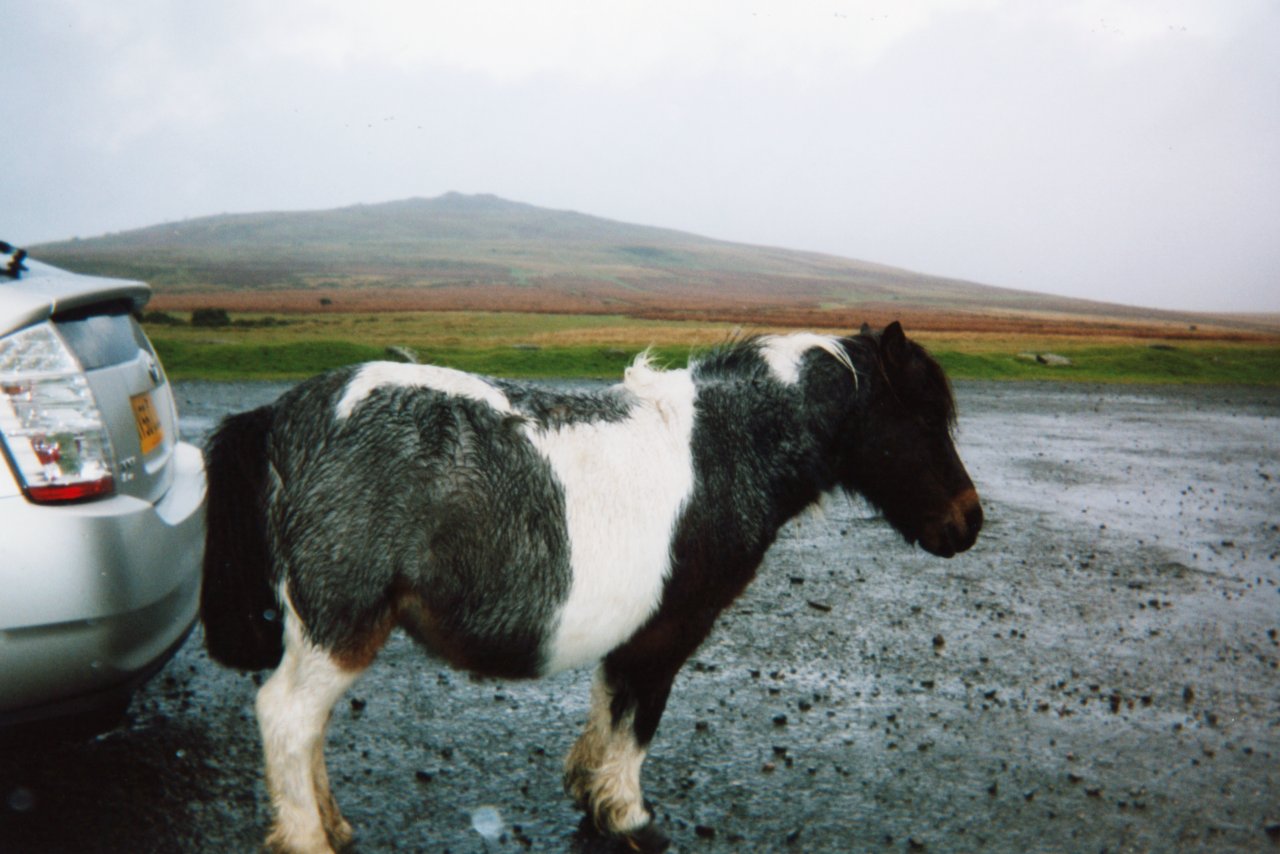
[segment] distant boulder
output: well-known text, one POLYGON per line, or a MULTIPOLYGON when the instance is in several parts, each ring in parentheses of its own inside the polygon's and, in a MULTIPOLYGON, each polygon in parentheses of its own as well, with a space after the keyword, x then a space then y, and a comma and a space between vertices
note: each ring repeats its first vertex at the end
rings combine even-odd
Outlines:
POLYGON ((192 326, 201 327, 226 327, 232 323, 227 310, 219 308, 200 308, 192 311, 191 322, 192 326))
POLYGON ((1024 361, 1033 361, 1039 364, 1052 367, 1065 366, 1069 366, 1073 363, 1069 358, 1061 355, 1049 352, 1042 353, 1022 352, 1017 355, 1017 358, 1024 361))

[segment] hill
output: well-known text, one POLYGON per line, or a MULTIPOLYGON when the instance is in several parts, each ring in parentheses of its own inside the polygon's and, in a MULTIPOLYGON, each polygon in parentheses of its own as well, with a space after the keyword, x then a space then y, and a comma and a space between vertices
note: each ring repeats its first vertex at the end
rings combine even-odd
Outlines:
POLYGON ((569 211, 551 210, 492 196, 452 194, 320 211, 226 214, 176 222, 99 237, 32 246, 32 256, 74 270, 145 279, 156 288, 155 307, 185 309, 214 304, 231 309, 267 311, 494 310, 628 315, 642 318, 722 320, 763 325, 847 327, 901 316, 917 328, 981 331, 1048 331, 1068 327, 1133 334, 1158 326, 1160 335, 1206 322, 1247 330, 1250 320, 1219 320, 1056 297, 921 274, 882 265, 821 254, 732 243, 666 229, 629 224, 569 211))

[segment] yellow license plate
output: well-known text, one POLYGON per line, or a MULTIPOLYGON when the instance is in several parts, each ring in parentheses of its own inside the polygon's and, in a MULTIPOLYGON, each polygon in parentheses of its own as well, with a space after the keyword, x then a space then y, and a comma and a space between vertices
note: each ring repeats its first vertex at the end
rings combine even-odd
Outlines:
POLYGON ((140 441, 141 453, 146 455, 160 445, 164 437, 164 432, 150 392, 145 392, 131 397, 131 404, 140 441))

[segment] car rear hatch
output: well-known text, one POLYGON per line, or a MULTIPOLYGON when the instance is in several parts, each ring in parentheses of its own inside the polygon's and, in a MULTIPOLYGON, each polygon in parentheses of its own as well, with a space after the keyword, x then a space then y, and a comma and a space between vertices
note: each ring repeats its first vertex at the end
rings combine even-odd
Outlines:
POLYGON ((159 362, 127 303, 109 302, 86 306, 52 316, 55 328, 79 360, 101 412, 115 455, 115 493, 133 496, 154 503, 167 491, 172 477, 170 464, 177 437, 176 415, 171 393, 159 362))
MULTIPOLYGON (((35 330, 46 337, 50 326, 74 357, 91 393, 110 444, 110 486, 103 494, 127 495, 152 503, 161 499, 172 481, 172 459, 177 439, 177 419, 172 395, 158 358, 134 316, 151 295, 144 283, 69 274, 28 259, 19 280, 0 279, 6 310, 0 321, 0 336, 13 332, 35 330)), ((27 489, 28 496, 36 500, 35 490, 27 489)))

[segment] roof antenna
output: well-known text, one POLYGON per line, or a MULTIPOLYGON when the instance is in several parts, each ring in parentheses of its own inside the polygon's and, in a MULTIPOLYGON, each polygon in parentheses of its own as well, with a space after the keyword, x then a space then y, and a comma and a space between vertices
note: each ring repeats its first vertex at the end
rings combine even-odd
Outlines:
POLYGON ((8 264, 2 268, 3 274, 13 279, 18 279, 23 271, 27 269, 23 264, 23 262, 27 256, 26 250, 14 247, 6 242, 0 240, 0 254, 7 255, 11 255, 8 264))

